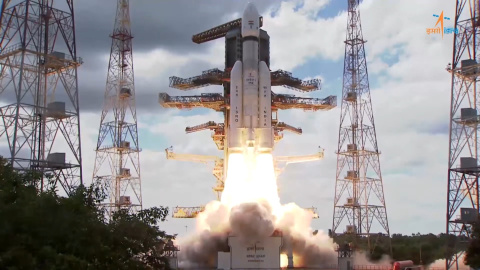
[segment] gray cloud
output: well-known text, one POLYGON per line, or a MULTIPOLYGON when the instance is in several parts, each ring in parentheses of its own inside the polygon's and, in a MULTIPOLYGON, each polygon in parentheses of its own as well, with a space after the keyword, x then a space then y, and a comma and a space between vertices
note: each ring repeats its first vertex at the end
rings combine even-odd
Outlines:
MULTIPOLYGON (((160 73, 159 76, 151 80, 141 79, 135 79, 135 94, 137 111, 150 110, 153 108, 160 108, 158 101, 158 92, 167 92, 173 95, 193 95, 199 91, 191 91, 187 92, 179 91, 175 89, 169 88, 169 76, 188 77, 198 75, 204 70, 212 68, 217 68, 203 61, 193 60, 190 65, 183 66, 176 71, 165 73, 160 73)), ((83 66, 79 68, 79 76, 80 106, 82 111, 96 111, 101 110, 103 103, 106 83, 107 69, 107 64, 106 62, 92 68, 95 70, 88 70, 83 66)), ((138 73, 134 73, 136 77, 140 77, 138 73)), ((134 57, 134 67, 135 65, 135 55, 134 57)))
MULTIPOLYGON (((191 42, 192 35, 226 22, 236 13, 240 13, 248 0, 234 1, 216 1, 212 0, 200 1, 179 0, 180 1, 140 1, 130 2, 134 53, 134 67, 135 65, 135 53, 146 52, 159 48, 167 49, 171 53, 182 54, 190 52, 200 53, 206 51, 209 47, 207 43, 201 46, 191 42)), ((79 83, 81 107, 82 111, 97 111, 102 109, 108 63, 103 58, 109 54, 111 43, 109 35, 113 30, 116 1, 112 0, 102 1, 84 0, 76 2, 75 10, 76 20, 77 47, 78 53, 83 58, 85 63, 79 69, 79 83)), ((159 107, 157 99, 158 92, 176 92, 168 88, 168 76, 188 77, 200 74, 202 70, 222 67, 210 66, 205 61, 194 60, 181 68, 177 74, 167 74, 152 81, 148 81, 136 79, 136 102, 138 111, 159 107)), ((269 6, 278 1, 269 0, 267 1, 257 1, 257 6, 260 12, 266 11, 269 6)), ((171 59, 165 59, 166 66, 171 59)), ((184 93, 178 92, 173 95, 181 95, 184 93)), ((136 73, 137 78, 142 74, 136 73)), ((223 54, 218 56, 223 59, 223 54)))
MULTIPOLYGON (((195 1, 182 0, 170 1, 134 1, 130 2, 132 31, 135 39, 135 51, 147 51, 159 47, 166 48, 174 52, 187 52, 193 50, 202 50, 202 48, 191 41, 191 36, 195 34, 226 22, 235 13, 241 13, 248 0, 234 1, 217 1, 213 0, 195 1)), ((116 0, 83 0, 75 2, 76 28, 79 48, 83 51, 95 52, 100 51, 108 52, 110 40, 108 36, 113 30, 116 0)), ((279 1, 271 0, 255 1, 259 12, 264 12, 269 6, 279 1)))
MULTIPOLYGON (((192 35, 229 21, 233 18, 236 13, 240 14, 248 0, 234 1, 217 1, 213 0, 197 1, 180 0, 176 1, 148 1, 144 0, 130 2, 134 53, 134 67, 135 65, 135 54, 149 52, 155 49, 162 48, 173 54, 198 53, 206 52, 210 44, 197 45, 191 41, 192 35)), ((75 2, 75 14, 77 49, 77 55, 83 58, 84 63, 78 70, 80 105, 81 111, 100 111, 103 103, 108 63, 107 59, 111 45, 110 33, 113 31, 117 0, 83 0, 75 2)), ((174 96, 184 94, 168 88, 168 77, 173 75, 181 77, 187 77, 201 74, 202 70, 213 68, 222 68, 222 66, 211 66, 207 62, 199 60, 193 60, 172 73, 167 72, 152 80, 137 79, 142 75, 136 71, 136 98, 137 110, 152 109, 160 106, 157 100, 158 92, 172 92, 174 96)), ((255 1, 260 12, 264 12, 270 6, 279 1, 269 0, 255 1)), ((2 96, 2 100, 13 102, 12 95, 6 92, 2 96)), ((162 65, 167 66, 172 59, 165 59, 162 65)), ((62 1, 57 8, 65 8, 62 1)), ((224 55, 217 56, 223 60, 224 55)))

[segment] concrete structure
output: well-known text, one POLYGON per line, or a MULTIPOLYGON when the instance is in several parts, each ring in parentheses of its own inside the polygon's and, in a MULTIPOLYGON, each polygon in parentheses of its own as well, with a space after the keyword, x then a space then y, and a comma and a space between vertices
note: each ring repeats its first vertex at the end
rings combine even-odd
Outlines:
POLYGON ((177 246, 175 246, 172 240, 169 240, 169 241, 165 243, 165 245, 160 247, 160 249, 163 249, 163 253, 162 255, 168 259, 169 265, 171 269, 178 269, 178 256, 177 258, 178 252, 179 250, 177 246))
POLYGON ((221 269, 225 270, 230 269, 280 269, 280 256, 283 243, 283 237, 281 233, 277 232, 271 236, 261 241, 257 241, 251 244, 244 244, 238 236, 232 235, 228 237, 228 244, 230 248, 230 252, 218 252, 217 269, 221 269))
POLYGON ((351 244, 346 244, 339 246, 336 250, 338 254, 338 270, 351 270, 353 269, 354 259, 354 251, 351 244))

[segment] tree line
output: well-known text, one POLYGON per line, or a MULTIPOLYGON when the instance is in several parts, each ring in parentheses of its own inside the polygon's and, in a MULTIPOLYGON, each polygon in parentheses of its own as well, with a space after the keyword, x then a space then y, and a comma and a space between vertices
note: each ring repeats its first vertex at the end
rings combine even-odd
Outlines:
POLYGON ((370 237, 370 249, 367 237, 362 237, 350 235, 342 235, 335 238, 335 242, 340 245, 347 243, 352 243, 356 250, 371 250, 371 253, 367 253, 369 259, 375 262, 381 260, 385 255, 389 255, 395 261, 411 260, 417 265, 422 265, 426 266, 437 260, 449 258, 460 252, 465 252, 465 259, 464 263, 474 268, 480 268, 480 220, 473 227, 471 231, 472 239, 463 236, 459 237, 443 233, 436 235, 431 233, 427 234, 422 234, 418 233, 409 235, 393 234, 389 237, 381 234, 370 237), (390 250, 390 243, 391 245, 391 253, 390 250))
POLYGON ((168 259, 164 252, 167 243, 175 237, 161 230, 158 225, 168 216, 168 208, 156 207, 145 209, 135 214, 130 213, 126 210, 117 211, 111 219, 106 219, 105 211, 97 207, 97 203, 104 199, 105 195, 101 187, 93 185, 89 187, 80 186, 68 198, 59 196, 52 183, 43 193, 38 190, 40 176, 34 172, 18 173, 5 159, 0 157, 0 269, 104 269, 170 269, 168 259))

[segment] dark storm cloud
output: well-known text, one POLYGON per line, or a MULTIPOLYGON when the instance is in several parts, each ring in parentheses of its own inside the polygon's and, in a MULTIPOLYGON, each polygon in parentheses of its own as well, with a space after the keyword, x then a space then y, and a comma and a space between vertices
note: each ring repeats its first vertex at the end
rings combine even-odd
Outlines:
MULTIPOLYGON (((163 48, 171 52, 179 54, 190 52, 205 52, 208 46, 200 46, 190 41, 193 35, 227 22, 234 13, 241 14, 248 0, 227 1, 209 0, 196 1, 188 0, 162 1, 137 0, 130 1, 132 33, 134 37, 133 44, 134 52, 148 52, 156 48, 163 48)), ((101 110, 103 102, 107 68, 107 64, 104 58, 110 51, 111 40, 109 35, 113 30, 116 7, 116 0, 83 0, 75 2, 75 11, 77 46, 78 55, 84 58, 84 63, 79 70, 80 107, 82 111, 92 111, 101 110)), ((158 92, 175 92, 168 88, 168 76, 188 77, 200 74, 202 70, 221 67, 211 67, 208 63, 200 61, 193 61, 184 67, 176 74, 170 74, 166 77, 147 81, 138 78, 142 75, 136 72, 136 98, 137 110, 158 108, 158 92)), ((272 0, 255 1, 260 12, 267 10, 269 6, 278 1, 272 0)), ((188 95, 193 93, 176 92, 172 95, 188 95)), ((134 67, 135 65, 135 53, 134 54, 134 67)))
MULTIPOLYGON (((248 0, 225 1, 213 0, 182 0, 168 1, 136 0, 130 2, 130 10, 133 39, 134 57, 134 68, 135 66, 135 53, 152 51, 157 48, 162 48, 174 54, 184 54, 190 52, 201 53, 209 48, 207 44, 201 46, 191 41, 192 35, 229 21, 234 13, 241 14, 248 0)), ((110 51, 111 43, 110 35, 113 30, 117 0, 78 0, 74 2, 77 49, 77 55, 83 59, 84 63, 78 70, 78 75, 80 106, 81 111, 101 111, 103 103, 108 63, 108 55, 110 51)), ((199 60, 193 60, 176 72, 161 78, 147 79, 143 78, 136 68, 135 73, 136 95, 137 110, 152 109, 158 108, 158 92, 168 92, 174 95, 191 95, 199 92, 182 92, 169 88, 168 76, 188 77, 198 75, 204 70, 215 68, 222 68, 222 66, 211 66, 207 62, 199 60)), ((261 13, 278 0, 253 1, 261 13)), ((14 102, 14 94, 4 93, 1 101, 8 102, 14 102)), ((64 1, 55 1, 57 8, 66 10, 64 1)), ((170 59, 164 59, 167 64, 170 59)), ((219 56, 223 61, 224 55, 219 56)))
MULTIPOLYGON (((193 35, 226 22, 228 17, 235 13, 241 14, 248 0, 227 1, 211 0, 185 0, 165 1, 137 0, 130 2, 132 31, 134 38, 134 50, 139 51, 147 51, 155 48, 162 47, 174 52, 187 52, 193 50, 202 50, 206 46, 199 46, 190 40, 193 35)), ((116 4, 116 0, 84 0, 76 1, 75 8, 77 43, 80 52, 87 54, 94 52, 108 52, 110 41, 108 36, 113 30, 116 4)), ((279 0, 264 0, 255 2, 260 13, 279 0)))

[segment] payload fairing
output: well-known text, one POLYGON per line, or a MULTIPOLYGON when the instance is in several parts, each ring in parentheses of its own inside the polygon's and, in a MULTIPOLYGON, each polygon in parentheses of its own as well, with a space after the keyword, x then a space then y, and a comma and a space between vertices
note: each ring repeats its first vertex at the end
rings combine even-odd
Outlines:
POLYGON ((260 153, 271 152, 274 145, 271 105, 271 82, 270 71, 267 65, 264 61, 259 61, 259 37, 260 33, 259 14, 255 6, 250 2, 243 13, 242 20, 241 31, 243 46, 242 60, 237 60, 231 71, 230 106, 230 123, 227 141, 230 153, 241 152, 248 148, 252 148, 255 152, 260 153))

